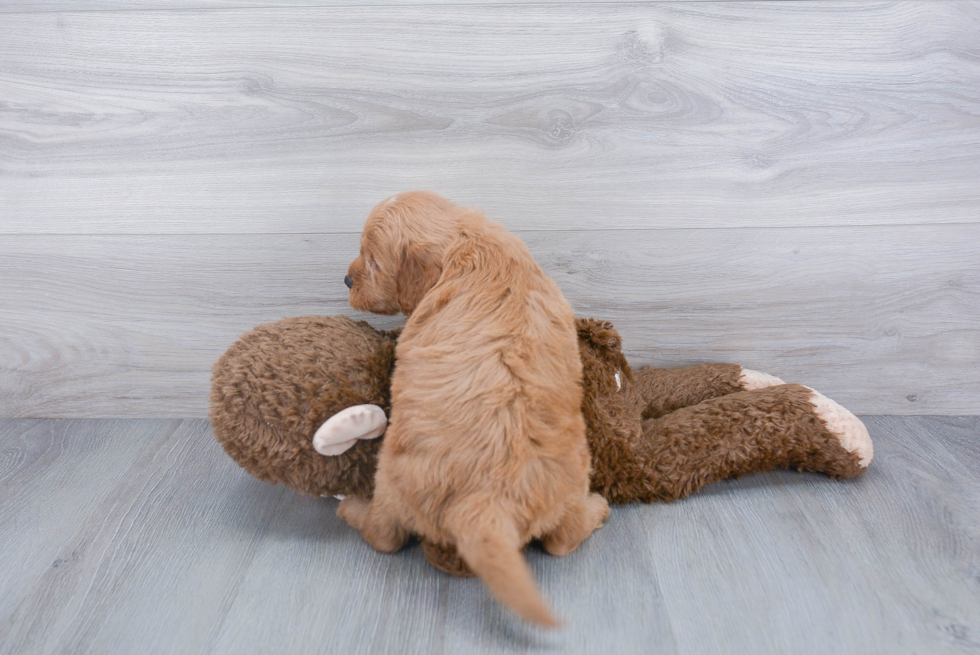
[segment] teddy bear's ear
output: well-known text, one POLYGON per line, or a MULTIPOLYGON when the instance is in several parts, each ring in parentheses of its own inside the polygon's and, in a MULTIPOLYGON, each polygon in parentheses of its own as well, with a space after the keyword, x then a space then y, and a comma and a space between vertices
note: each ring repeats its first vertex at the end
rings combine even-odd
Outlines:
POLYGON ((596 347, 617 350, 621 349, 622 341, 620 335, 614 328, 611 322, 588 318, 577 318, 576 322, 578 333, 580 338, 588 341, 596 347))
POLYGON ((360 439, 373 439, 382 435, 387 427, 387 417, 381 407, 374 405, 366 404, 346 408, 330 417, 314 434, 313 443, 314 449, 323 456, 335 456, 344 453, 360 439))
POLYGON ((380 331, 383 337, 383 338, 397 340, 401 333, 403 328, 400 326, 389 330, 380 331))

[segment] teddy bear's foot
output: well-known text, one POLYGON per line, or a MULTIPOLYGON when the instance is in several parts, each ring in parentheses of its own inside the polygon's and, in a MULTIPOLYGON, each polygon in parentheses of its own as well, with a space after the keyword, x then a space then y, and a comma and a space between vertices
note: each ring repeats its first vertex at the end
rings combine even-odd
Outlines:
POLYGON ((809 401, 814 408, 814 412, 826 426, 827 430, 837 438, 844 449, 857 457, 862 468, 867 468, 873 459, 873 446, 868 430, 861 420, 851 412, 836 402, 814 390, 807 387, 811 393, 809 401))
POLYGON ((785 384, 785 382, 779 378, 763 372, 742 368, 739 378, 739 383, 743 391, 749 391, 771 387, 785 384))
POLYGON ((356 405, 345 409, 330 417, 314 434, 313 445, 316 451, 322 455, 331 456, 339 455, 349 449, 360 439, 374 439, 383 434, 387 426, 387 418, 382 408, 376 405, 356 405))

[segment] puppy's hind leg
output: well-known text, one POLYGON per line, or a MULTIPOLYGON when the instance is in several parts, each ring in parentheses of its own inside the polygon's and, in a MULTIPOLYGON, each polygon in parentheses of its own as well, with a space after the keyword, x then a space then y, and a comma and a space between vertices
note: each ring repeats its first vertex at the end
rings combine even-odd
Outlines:
POLYGON ((398 551, 408 540, 409 534, 390 507, 389 503, 380 502, 377 493, 371 502, 355 497, 349 497, 342 500, 337 511, 338 516, 360 531, 362 536, 375 550, 388 553, 398 551))
POLYGON ((550 533, 543 537, 542 542, 545 549, 549 554, 556 556, 564 556, 576 549, 580 544, 597 529, 601 527, 610 513, 608 503, 604 497, 595 493, 588 493, 580 500, 570 505, 558 526, 550 533))

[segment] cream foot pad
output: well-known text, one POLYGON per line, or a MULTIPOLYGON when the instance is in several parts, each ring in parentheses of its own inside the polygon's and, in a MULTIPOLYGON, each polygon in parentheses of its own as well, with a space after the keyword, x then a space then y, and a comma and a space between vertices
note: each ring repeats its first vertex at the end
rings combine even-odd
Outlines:
POLYGON ((353 446, 358 439, 373 439, 382 435, 387 427, 387 418, 383 410, 377 405, 356 405, 343 410, 332 416, 315 432, 313 439, 313 444, 316 451, 322 455, 331 456, 339 455, 353 446))
POLYGON ((810 388, 811 394, 809 401, 818 417, 824 422, 830 432, 836 436, 844 449, 858 457, 861 468, 867 468, 873 458, 873 446, 868 430, 861 420, 848 410, 834 401, 810 388))
POLYGON ((742 389, 748 391, 761 389, 784 384, 786 383, 779 378, 763 372, 742 368, 739 382, 742 389))

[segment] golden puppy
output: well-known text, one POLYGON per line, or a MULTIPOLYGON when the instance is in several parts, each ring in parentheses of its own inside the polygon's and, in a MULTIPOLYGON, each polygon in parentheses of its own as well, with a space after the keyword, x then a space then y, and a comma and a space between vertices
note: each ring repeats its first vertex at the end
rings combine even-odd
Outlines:
POLYGON ((531 539, 540 538, 547 552, 557 556, 569 553, 604 522, 610 511, 604 497, 589 493, 590 460, 582 414, 581 364, 572 310, 554 281, 545 276, 521 241, 476 210, 459 207, 432 192, 405 192, 376 206, 368 217, 362 237, 360 255, 349 268, 350 304, 357 309, 389 314, 401 311, 409 316, 397 346, 397 365, 393 375, 390 423, 380 453, 373 500, 346 498, 337 510, 375 549, 389 553, 401 547, 412 532, 437 544, 453 545, 499 600, 521 616, 548 626, 558 625, 536 587, 521 550, 531 539))

